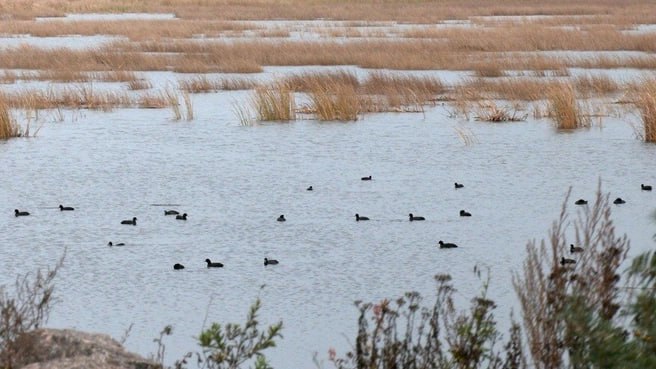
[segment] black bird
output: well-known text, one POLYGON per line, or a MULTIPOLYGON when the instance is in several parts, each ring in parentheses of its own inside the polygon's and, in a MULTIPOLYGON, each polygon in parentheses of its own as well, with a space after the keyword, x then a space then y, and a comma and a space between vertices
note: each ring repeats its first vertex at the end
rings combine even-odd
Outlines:
POLYGON ((586 200, 580 199, 575 202, 575 205, 586 205, 588 202, 586 200))
POLYGON ((125 243, 120 243, 114 244, 110 241, 108 244, 109 247, 116 246, 125 246, 125 243))
POLYGON ((178 211, 174 210, 165 210, 164 213, 164 215, 179 215, 180 213, 178 211))
POLYGON ((16 217, 25 216, 29 216, 30 214, 29 212, 25 211, 20 211, 17 209, 15 209, 15 215, 16 217))
POLYGON ((425 219, 424 217, 420 216, 414 216, 411 212, 409 215, 409 220, 412 221, 424 221, 425 219))
POLYGON ((264 258, 264 264, 265 266, 270 265, 274 265, 279 264, 278 260, 272 259, 270 259, 264 258))
POLYGON ((313 186, 309 186, 306 190, 309 191, 313 191, 313 186))
POLYGON ((280 215, 277 219, 278 222, 285 222, 286 220, 284 216, 285 215, 280 215))
POLYGON ((456 244, 452 243, 444 243, 441 239, 438 243, 440 248, 457 248, 458 246, 456 244))
POLYGON ((372 180, 372 176, 370 175, 367 177, 362 177, 361 180, 364 181, 368 181, 372 180))
POLYGON ((560 264, 564 266, 564 265, 569 264, 576 264, 576 260, 572 259, 564 258, 566 257, 561 257, 561 259, 560 264))
POLYGON ((173 269, 176 270, 181 270, 185 268, 184 265, 177 263, 175 265, 174 263, 173 269))
POLYGON ((460 210, 459 216, 460 215, 462 217, 470 217, 471 215, 472 214, 464 210, 460 210))
POLYGON ((121 224, 132 225, 136 225, 137 218, 135 217, 133 217, 132 220, 125 220, 121 221, 121 224))
POLYGON ((465 185, 455 182, 454 185, 456 189, 461 188, 465 187, 463 186, 465 185))
POLYGON ((60 211, 74 211, 74 208, 72 207, 64 207, 64 206, 60 204, 59 207, 60 211))
POLYGON ((615 204, 624 204, 627 202, 621 198, 617 197, 619 198, 617 198, 612 202, 615 204))
POLYGON ((371 219, 369 218, 364 216, 360 216, 360 215, 356 213, 356 215, 355 213, 356 221, 367 221, 371 219))
POLYGON ((210 262, 212 261, 208 258, 204 260, 207 264, 207 268, 220 268, 224 266, 222 263, 218 262, 210 262))
POLYGON ((584 251, 585 250, 581 247, 574 246, 572 243, 570 246, 570 252, 573 253, 579 253, 584 251))
POLYGON ((186 222, 187 218, 187 213, 185 213, 181 215, 176 215, 176 219, 181 220, 185 220, 186 222))
POLYGON ((646 191, 652 191, 652 187, 651 185, 647 185, 641 184, 641 190, 646 191))

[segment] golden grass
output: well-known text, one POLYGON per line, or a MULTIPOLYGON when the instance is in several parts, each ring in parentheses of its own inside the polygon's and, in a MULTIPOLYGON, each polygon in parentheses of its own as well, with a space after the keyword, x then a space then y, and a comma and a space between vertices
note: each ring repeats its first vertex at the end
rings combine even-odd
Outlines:
POLYGON ((549 115, 555 122, 558 129, 573 129, 590 126, 590 119, 585 117, 576 98, 574 87, 568 83, 559 83, 552 86, 548 91, 549 107, 549 115))
POLYGON ((649 80, 644 80, 638 87, 634 104, 635 104, 639 111, 641 116, 644 130, 640 135, 645 142, 656 142, 656 81, 654 78, 649 80))
POLYGON ((252 104, 256 112, 258 121, 292 121, 296 119, 295 112, 295 100, 293 92, 290 87, 283 83, 278 83, 268 87, 263 87, 257 88, 252 96, 252 104))
POLYGON ((152 88, 152 84, 149 80, 145 79, 137 79, 129 81, 128 82, 128 86, 129 90, 134 90, 132 91, 139 90, 146 90, 152 88))
POLYGON ((11 114, 9 105, 5 101, 4 96, 0 96, 0 139, 4 139, 4 140, 15 137, 21 137, 21 132, 20 128, 13 118, 11 114))
POLYGON ((357 121, 361 103, 355 87, 350 84, 335 82, 328 83, 319 83, 311 89, 309 93, 310 101, 310 109, 320 121, 357 121))
POLYGON ((221 85, 219 80, 211 80, 204 75, 199 75, 192 78, 178 80, 179 89, 187 92, 196 93, 204 93, 213 92, 219 90, 221 85))
POLYGON ((654 20, 653 4, 647 0, 628 0, 620 2, 609 0, 580 0, 575 2, 563 0, 540 2, 532 0, 494 0, 482 2, 475 0, 414 1, 394 0, 365 0, 354 2, 339 0, 290 0, 284 1, 272 0, 212 1, 184 0, 152 1, 108 0, 95 0, 91 2, 83 0, 71 0, 64 2, 48 0, 1 0, 0 5, 2 12, 15 19, 27 19, 39 15, 55 16, 79 12, 163 12, 174 13, 179 17, 185 19, 227 20, 232 19, 313 19, 320 18, 369 21, 376 20, 397 20, 405 22, 426 23, 439 21, 445 19, 466 19, 470 16, 495 15, 591 15, 632 17, 648 23, 654 20))
POLYGON ((607 75, 594 75, 588 74, 575 77, 573 80, 576 90, 580 93, 587 96, 602 95, 606 95, 616 93, 620 90, 620 85, 607 75))

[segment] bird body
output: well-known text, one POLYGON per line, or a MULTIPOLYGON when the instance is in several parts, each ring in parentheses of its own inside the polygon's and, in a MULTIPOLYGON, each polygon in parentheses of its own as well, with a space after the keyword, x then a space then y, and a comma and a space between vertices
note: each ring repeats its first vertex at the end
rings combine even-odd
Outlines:
POLYGON ((562 265, 573 264, 571 265, 576 264, 576 260, 572 259, 564 258, 566 257, 561 257, 561 259, 560 264, 562 265))
POLYGON ((457 248, 458 246, 456 244, 452 243, 444 243, 441 239, 438 243, 440 248, 457 248))
POLYGON ((208 258, 204 260, 207 264, 207 268, 219 268, 224 266, 222 263, 218 262, 210 262, 212 261, 208 258))
POLYGON ((17 209, 15 209, 15 217, 25 216, 29 216, 30 214, 29 212, 25 211, 20 211, 17 209))
POLYGON ((136 225, 137 218, 135 217, 133 217, 132 220, 125 220, 121 221, 121 224, 130 225, 136 225))
POLYGON ((371 219, 369 218, 364 216, 360 216, 360 215, 356 213, 356 215, 355 213, 356 221, 367 221, 371 219))
POLYGON ((278 260, 272 259, 264 258, 264 264, 265 266, 270 265, 274 265, 279 264, 278 260))
POLYGON ((74 208, 72 207, 66 207, 60 204, 59 207, 60 211, 74 211, 74 208))
POLYGON ((579 253, 584 251, 585 250, 581 247, 574 246, 573 244, 570 244, 570 252, 573 253, 579 253))
POLYGON ((414 216, 411 212, 409 215, 409 220, 412 221, 424 221, 425 219, 424 217, 420 216, 414 216))

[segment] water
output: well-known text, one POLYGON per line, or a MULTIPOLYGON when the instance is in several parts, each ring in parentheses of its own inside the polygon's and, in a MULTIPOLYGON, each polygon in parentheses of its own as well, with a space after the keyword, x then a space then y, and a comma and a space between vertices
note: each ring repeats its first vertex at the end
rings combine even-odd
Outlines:
POLYGON ((284 320, 283 340, 267 354, 275 368, 313 368, 312 353, 324 359, 330 346, 342 356, 355 336, 357 313, 353 300, 377 301, 412 289, 432 297, 435 273, 451 273, 460 292, 457 297, 465 302, 479 291, 480 284, 471 271, 475 265, 491 268, 491 294, 499 306, 496 316, 506 328, 508 314, 517 304, 509 276, 520 269, 527 239, 542 238, 558 213, 568 187, 572 186, 572 199, 592 199, 600 176, 605 190, 628 201, 612 210, 620 233, 626 232, 632 241, 632 255, 655 247, 651 237, 656 230, 650 216, 656 204, 656 193, 640 192, 640 183, 656 184, 653 167, 656 146, 636 140, 630 123, 638 118, 628 113, 623 119, 605 119, 602 127, 559 134, 547 120, 502 124, 460 121, 448 118, 444 107, 429 108, 425 114, 370 114, 355 123, 323 123, 307 121, 240 126, 232 111, 233 101, 246 101, 248 92, 223 92, 194 96, 195 122, 172 122, 170 110, 117 110, 113 112, 65 112, 66 122, 46 124, 37 138, 0 142, 0 245, 1 283, 10 283, 15 275, 53 264, 67 250, 66 260, 56 285, 61 302, 55 306, 49 325, 101 332, 120 338, 131 323, 135 323, 125 346, 145 356, 156 351, 152 340, 166 324, 174 325, 174 335, 167 340, 168 363, 196 348, 194 339, 205 322, 242 322, 251 303, 260 295, 263 305, 260 321, 264 324, 284 320), (456 127, 471 131, 479 142, 466 147, 457 136, 456 127), (170 207, 190 214, 186 222, 162 215, 170 207), (206 270, 205 257, 226 264, 224 269, 206 270), (438 250, 437 240, 460 244, 459 250, 438 250), (280 259, 278 266, 264 268, 263 257, 280 259), (32 217, 14 218, 13 208, 30 211, 32 217), (408 222, 409 212, 426 217, 427 222, 408 222), (138 217, 138 226, 120 225, 120 220, 138 217), (354 213, 370 217, 372 221, 355 223, 354 213), (59 212, 58 204, 77 207, 74 212, 59 212), (461 208, 474 214, 470 219, 457 216, 461 208), (106 247, 108 241, 128 243, 126 247, 106 247), (171 270, 177 261, 188 267, 183 271, 171 270), (465 189, 454 190, 454 181, 465 183, 465 189), (286 214, 287 223, 275 222, 279 214, 286 214), (359 180, 372 174, 371 183, 359 180), (164 207, 151 204, 179 204, 164 207))

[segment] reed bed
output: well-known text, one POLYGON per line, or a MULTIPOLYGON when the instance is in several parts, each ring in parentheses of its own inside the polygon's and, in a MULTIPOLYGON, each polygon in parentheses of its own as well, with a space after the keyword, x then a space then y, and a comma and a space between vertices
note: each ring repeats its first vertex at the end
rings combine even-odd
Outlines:
POLYGON ((335 82, 319 83, 311 89, 309 93, 310 103, 310 110, 314 112, 318 120, 323 121, 356 121, 361 108, 361 100, 354 86, 350 84, 335 82))
POLYGON ((133 91, 140 90, 146 90, 152 88, 152 83, 148 80, 144 78, 145 79, 138 79, 132 80, 127 82, 128 88, 128 89, 133 91))
POLYGON ((9 105, 5 101, 5 97, 0 95, 0 139, 6 140, 7 139, 21 136, 21 132, 20 128, 13 118, 11 114, 9 105))
POLYGON ((648 80, 644 80, 638 87, 635 98, 634 103, 639 111, 642 119, 643 127, 643 131, 639 136, 646 142, 656 142, 656 79, 650 79, 648 80))
POLYGON ((580 93, 587 96, 600 95, 607 95, 616 93, 620 91, 620 85, 607 75, 595 75, 585 74, 587 75, 576 76, 573 80, 576 90, 580 93))
POLYGON ((252 104, 256 112, 258 121, 292 121, 296 119, 295 104, 295 99, 292 89, 284 83, 277 83, 269 87, 261 87, 257 88, 252 96, 252 104))
POLYGON ((221 88, 221 81, 217 80, 210 80, 207 76, 203 75, 199 75, 192 78, 178 80, 178 86, 180 90, 192 93, 205 93, 217 91, 221 88))
MULTIPOLYGON (((448 49, 443 42, 415 40, 364 40, 348 42, 322 41, 284 41, 247 40, 227 42, 209 42, 181 41, 160 42, 152 41, 135 43, 119 42, 94 50, 44 49, 32 46, 23 46, 0 50, 0 69, 55 70, 70 75, 65 79, 76 80, 84 78, 79 72, 123 70, 136 71, 173 71, 183 73, 206 73, 215 72, 258 73, 267 65, 289 66, 300 65, 356 65, 367 68, 376 68, 414 70, 478 70, 480 75, 498 75, 503 71, 520 70, 559 71, 563 76, 568 68, 627 68, 656 69, 656 55, 651 54, 627 56, 604 55, 580 57, 575 55, 548 56, 537 53, 514 53, 477 51, 459 52, 448 49)), ((64 79, 64 77, 48 76, 54 78, 64 79)))
POLYGON ((205 75, 199 75, 192 77, 178 80, 178 89, 191 93, 206 93, 215 92, 221 90, 248 90, 258 87, 259 83, 251 79, 239 77, 225 77, 212 79, 205 75))
POLYGON ((98 0, 91 2, 80 0, 74 0, 63 2, 55 2, 48 0, 1 0, 0 5, 5 13, 15 19, 27 19, 40 15, 58 16, 68 13, 127 12, 174 13, 182 19, 228 20, 233 19, 314 19, 319 18, 372 21, 373 20, 397 20, 405 22, 428 23, 448 19, 466 19, 470 16, 503 15, 565 15, 569 16, 584 15, 609 15, 621 17, 632 17, 646 21, 654 19, 652 3, 646 0, 630 0, 618 2, 607 0, 583 0, 574 2, 563 0, 557 0, 546 2, 495 0, 482 2, 474 0, 447 0, 435 2, 392 0, 388 1, 366 0, 353 3, 339 0, 319 0, 310 2, 301 0, 280 1, 274 0, 246 0, 237 2, 223 1, 217 2, 190 0, 177 0, 150 2, 137 2, 126 0, 98 0))
POLYGON ((4 102, 9 107, 33 110, 66 108, 73 109, 85 109, 109 111, 118 108, 134 107, 143 108, 164 108, 169 106, 169 102, 165 98, 162 92, 154 92, 138 95, 132 95, 125 91, 121 92, 100 90, 96 90, 90 85, 84 85, 69 86, 59 89, 27 89, 3 94, 4 102))
POLYGON ((584 127, 589 127, 591 123, 589 117, 584 116, 576 97, 574 86, 569 83, 558 83, 550 87, 548 94, 548 107, 549 115, 555 122, 558 129, 574 129, 584 127))

